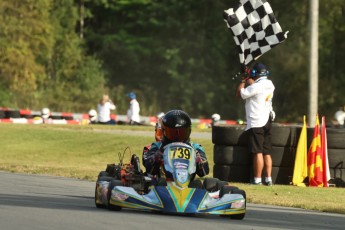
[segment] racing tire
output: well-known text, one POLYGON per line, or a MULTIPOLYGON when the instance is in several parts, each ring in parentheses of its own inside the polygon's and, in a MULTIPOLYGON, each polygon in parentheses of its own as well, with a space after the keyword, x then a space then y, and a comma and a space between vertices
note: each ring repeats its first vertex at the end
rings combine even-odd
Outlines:
POLYGON ((271 142, 272 146, 289 147, 294 145, 296 138, 296 133, 295 129, 289 126, 283 126, 275 124, 272 124, 271 131, 271 142))
MULTIPOLYGON (((100 173, 98 177, 97 182, 100 181, 106 181, 108 182, 114 179, 113 177, 108 176, 104 176, 106 172, 104 171, 100 172, 100 173)), ((107 206, 103 204, 98 204, 96 203, 97 191, 97 186, 96 184, 95 193, 95 204, 97 208, 104 208, 107 206)))
POLYGON ((104 171, 101 171, 98 176, 98 178, 103 177, 111 177, 111 176, 108 172, 104 171))
POLYGON ((345 149, 345 141, 344 143, 345 135, 345 129, 328 128, 327 131, 327 146, 328 148, 339 149, 345 149))
POLYGON ((203 188, 208 191, 210 192, 214 192, 218 190, 218 185, 219 179, 215 178, 205 178, 203 184, 203 188))
POLYGON ((229 182, 220 180, 217 182, 217 190, 219 190, 224 186, 228 186, 229 184, 229 182))
POLYGON ((98 208, 104 208, 107 207, 103 204, 100 204, 96 203, 97 191, 97 186, 96 184, 95 191, 95 200, 94 198, 95 202, 95 206, 98 208))
POLYGON ((96 181, 109 181, 114 180, 114 178, 110 176, 102 176, 98 177, 98 180, 96 181))
POLYGON ((276 146, 272 146, 270 153, 272 160, 272 166, 275 167, 294 167, 296 151, 296 148, 292 147, 286 147, 276 146))
MULTIPOLYGON (((245 200, 245 208, 246 206, 246 194, 244 190, 240 189, 235 189, 232 194, 239 194, 243 196, 245 200)), ((245 217, 245 213, 241 213, 241 214, 230 215, 231 220, 232 219, 241 220, 245 217)))
MULTIPOLYGON (((249 133, 245 131, 245 126, 241 125, 217 125, 212 127, 212 143, 217 145, 236 146, 247 146, 249 137, 249 133)), ((295 129, 287 126, 283 126, 279 125, 273 123, 271 130, 271 142, 272 146, 292 146, 296 141, 296 135, 295 129)))
POLYGON ((107 197, 108 199, 108 209, 112 211, 121 211, 122 207, 121 206, 113 205, 110 203, 111 197, 111 193, 114 187, 117 186, 123 186, 123 183, 119 180, 111 180, 109 184, 107 197))
POLYGON ((344 166, 340 166, 340 165, 344 165, 345 161, 345 153, 344 149, 337 149, 329 148, 328 146, 328 151, 329 167, 333 169, 336 168, 344 168, 344 166))
POLYGON ((4 110, 0 110, 0 119, 4 119, 6 116, 5 115, 5 111, 4 110))
POLYGON ((8 118, 20 118, 20 111, 18 110, 8 110, 6 111, 5 112, 5 117, 8 118))
MULTIPOLYGON (((222 187, 219 193, 219 197, 223 197, 226 194, 239 194, 243 196, 245 200, 245 208, 246 206, 246 194, 244 190, 240 189, 239 188, 235 186, 230 186, 226 185, 222 187)), ((231 220, 232 219, 236 219, 241 220, 245 217, 245 213, 240 213, 242 214, 238 214, 230 215, 231 220)), ((227 217, 227 215, 220 215, 223 216, 227 217)))
POLYGON ((222 186, 219 193, 219 197, 223 197, 226 194, 233 194, 234 192, 235 191, 240 189, 236 186, 225 185, 223 186, 222 186))
POLYGON ((212 140, 213 144, 220 145, 239 145, 243 146, 247 145, 248 141, 248 134, 245 130, 245 126, 239 125, 230 125, 232 126, 226 125, 216 125, 212 127, 212 140))
POLYGON ((251 161, 252 154, 249 153, 248 147, 244 146, 234 146, 218 145, 214 145, 214 163, 217 164, 227 165, 234 164, 239 164, 244 165, 248 164, 249 165, 251 161))
POLYGON ((251 168, 253 168, 249 165, 221 165, 215 164, 213 168, 213 176, 222 180, 233 182, 247 183, 250 181, 251 175, 251 168))

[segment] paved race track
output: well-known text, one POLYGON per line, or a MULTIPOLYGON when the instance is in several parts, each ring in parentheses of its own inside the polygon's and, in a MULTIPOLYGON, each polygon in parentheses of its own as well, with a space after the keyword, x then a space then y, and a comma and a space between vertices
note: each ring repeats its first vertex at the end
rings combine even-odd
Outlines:
POLYGON ((209 229, 265 229, 311 229, 315 230, 322 229, 345 229, 345 215, 331 214, 307 211, 298 209, 248 204, 246 217, 242 220, 232 220, 227 218, 215 216, 193 216, 193 217, 157 214, 127 210, 116 212, 101 209, 97 209, 94 205, 94 182, 58 177, 34 175, 17 174, 4 172, 0 172, 0 230, 63 230, 69 230, 73 229, 80 230, 99 230, 103 229, 120 230, 145 229, 154 230, 176 230, 193 229, 198 230, 209 229))

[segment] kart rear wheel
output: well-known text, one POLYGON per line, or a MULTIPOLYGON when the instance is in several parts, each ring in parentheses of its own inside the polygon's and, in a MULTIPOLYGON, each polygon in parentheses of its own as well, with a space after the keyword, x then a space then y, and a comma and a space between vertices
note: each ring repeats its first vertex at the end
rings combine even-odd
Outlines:
POLYGON ((114 180, 114 178, 110 176, 102 176, 100 177, 99 177, 97 181, 108 181, 108 182, 112 180, 114 180))
POLYGON ((123 183, 119 180, 111 180, 109 184, 107 197, 108 199, 108 209, 114 211, 121 211, 122 207, 121 206, 113 205, 110 203, 111 193, 114 187, 117 186, 123 186, 123 183))
POLYGON ((101 171, 98 176, 98 178, 103 177, 111 177, 111 176, 108 172, 104 171, 101 171))
POLYGON ((210 192, 214 192, 219 190, 224 186, 228 185, 228 182, 219 180, 218 178, 205 178, 203 185, 204 189, 205 189, 210 192))
POLYGON ((233 194, 234 189, 235 190, 238 190, 239 188, 235 186, 225 185, 221 187, 220 190, 219 197, 221 197, 225 194, 233 194))
POLYGON ((229 183, 227 181, 223 181, 219 180, 217 183, 217 190, 220 190, 223 186, 227 186, 229 183))

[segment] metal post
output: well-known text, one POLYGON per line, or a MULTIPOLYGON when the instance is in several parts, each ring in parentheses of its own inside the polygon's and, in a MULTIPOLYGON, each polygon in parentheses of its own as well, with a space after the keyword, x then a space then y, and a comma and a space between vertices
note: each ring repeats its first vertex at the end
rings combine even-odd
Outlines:
POLYGON ((314 127, 316 120, 316 115, 318 112, 318 27, 319 21, 318 23, 319 13, 319 0, 310 0, 310 45, 309 78, 309 101, 308 106, 309 122, 309 126, 314 127))
POLYGON ((84 0, 81 0, 80 3, 80 35, 79 33, 81 39, 82 37, 83 39, 84 21, 84 0))

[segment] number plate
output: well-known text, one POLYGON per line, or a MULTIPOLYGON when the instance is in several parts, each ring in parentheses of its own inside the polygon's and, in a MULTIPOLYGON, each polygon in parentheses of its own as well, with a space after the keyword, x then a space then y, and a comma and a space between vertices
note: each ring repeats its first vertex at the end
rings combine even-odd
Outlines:
POLYGON ((191 148, 188 148, 179 146, 177 147, 173 147, 169 149, 169 155, 171 159, 185 159, 189 160, 191 157, 191 148))

